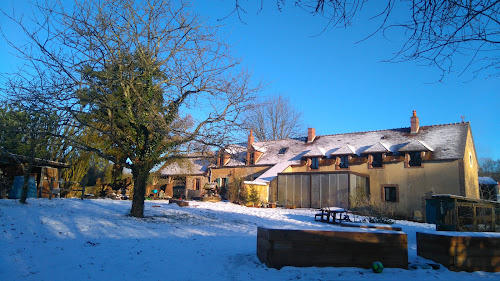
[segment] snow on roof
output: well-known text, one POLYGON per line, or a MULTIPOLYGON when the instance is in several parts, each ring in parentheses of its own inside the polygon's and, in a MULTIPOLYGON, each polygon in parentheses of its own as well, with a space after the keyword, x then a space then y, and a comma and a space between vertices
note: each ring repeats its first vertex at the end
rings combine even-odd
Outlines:
POLYGON ((162 169, 160 169, 160 175, 163 177, 174 175, 202 175, 206 173, 211 162, 206 158, 188 158, 184 159, 181 159, 166 166, 162 169))
POLYGON ((349 155, 356 154, 354 147, 348 144, 347 144, 343 146, 334 150, 330 155, 334 156, 335 155, 349 155))
POLYGON ((479 177, 478 180, 480 185, 496 185, 499 183, 497 182, 493 179, 489 177, 479 177))
MULTIPOLYGON (((307 143, 307 138, 286 139, 269 141, 255 142, 252 146, 264 152, 256 164, 273 166, 279 163, 292 162, 298 165, 303 157, 310 157, 352 154, 362 155, 371 153, 390 152, 397 154, 416 149, 423 149, 423 151, 432 151, 432 160, 448 160, 463 159, 468 131, 471 125, 467 122, 420 127, 418 134, 412 135, 409 127, 374 131, 317 136, 313 143, 307 143), (277 154, 284 147, 288 147, 284 154, 277 154)), ((231 154, 231 158, 227 166, 246 166, 247 143, 229 145, 226 151, 231 154)))
POLYGON ((286 162, 282 162, 275 165, 269 169, 256 179, 253 182, 268 183, 270 182, 277 177, 278 173, 282 172, 290 166, 290 165, 297 164, 296 162, 292 161, 288 161, 286 162))
POLYGON ((362 152, 363 154, 376 153, 383 153, 390 152, 390 150, 387 145, 380 142, 378 142, 362 152))
POLYGON ((433 149, 431 148, 422 141, 418 140, 410 140, 407 144, 398 150, 399 152, 403 152, 422 151, 433 151, 433 149))
POLYGON ((320 157, 325 156, 325 149, 324 149, 320 147, 311 147, 311 149, 306 152, 302 157, 320 157))

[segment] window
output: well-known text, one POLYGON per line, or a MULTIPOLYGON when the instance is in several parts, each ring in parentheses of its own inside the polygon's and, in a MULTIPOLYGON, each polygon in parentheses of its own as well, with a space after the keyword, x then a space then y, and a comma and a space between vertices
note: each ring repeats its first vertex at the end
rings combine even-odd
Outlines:
POLYGON ((397 187, 395 186, 385 186, 383 187, 384 195, 384 201, 389 202, 397 202, 397 187))
POLYGON ((223 153, 222 152, 219 156, 219 165, 223 166, 224 164, 224 158, 225 158, 223 153))
POLYGON ((408 153, 409 157, 409 161, 408 163, 409 167, 418 167, 422 166, 422 160, 421 153, 419 152, 410 152, 408 153))
POLYGON ((252 151, 252 153, 249 153, 249 165, 253 165, 255 162, 255 155, 252 151))
POLYGON ((382 153, 378 153, 376 154, 372 154, 371 157, 372 159, 371 164, 371 168, 382 168, 383 166, 383 158, 382 153))
POLYGON ((200 180, 199 178, 195 178, 194 187, 195 190, 200 190, 200 180))
POLYGON ((284 147, 280 149, 278 153, 278 155, 282 155, 285 154, 288 149, 288 147, 284 147))
POLYGON ((347 155, 343 155, 345 156, 340 156, 340 161, 339 168, 344 169, 350 168, 349 167, 349 156, 347 155))
POLYGON ((319 159, 318 157, 315 157, 311 158, 311 169, 319 169, 319 159))

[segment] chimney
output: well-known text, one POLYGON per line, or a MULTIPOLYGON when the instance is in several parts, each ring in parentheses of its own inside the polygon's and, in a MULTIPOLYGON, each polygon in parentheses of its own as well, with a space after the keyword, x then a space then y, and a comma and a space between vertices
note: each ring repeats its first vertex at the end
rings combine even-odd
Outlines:
POLYGON ((316 136, 315 133, 315 129, 313 128, 308 128, 308 135, 307 142, 309 143, 313 142, 316 136))
POLYGON ((413 116, 411 118, 411 134, 414 135, 418 133, 419 129, 419 119, 416 114, 416 112, 417 111, 413 110, 413 116))
POLYGON ((248 137, 247 147, 249 150, 252 146, 254 142, 254 140, 253 131, 250 131, 250 133, 248 137))

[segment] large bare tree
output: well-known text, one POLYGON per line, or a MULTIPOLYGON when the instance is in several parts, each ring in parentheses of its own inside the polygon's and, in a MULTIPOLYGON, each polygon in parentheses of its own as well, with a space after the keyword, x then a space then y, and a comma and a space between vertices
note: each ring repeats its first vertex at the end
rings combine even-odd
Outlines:
POLYGON ((272 96, 262 103, 255 106, 244 114, 243 128, 247 131, 250 130, 254 132, 256 138, 260 141, 277 140, 301 136, 305 133, 301 112, 296 109, 288 98, 283 95, 279 95, 275 96, 272 96))
POLYGON ((239 60, 234 59, 229 48, 220 37, 217 28, 208 25, 204 20, 188 10, 188 4, 183 1, 153 0, 136 1, 132 0, 117 1, 107 0, 76 1, 70 4, 60 1, 39 2, 34 5, 35 11, 28 21, 23 18, 5 14, 19 25, 29 39, 25 45, 13 45, 29 67, 15 76, 18 80, 42 79, 34 69, 44 70, 43 78, 50 83, 43 100, 50 101, 55 110, 69 112, 73 127, 84 127, 99 136, 105 145, 93 146, 72 137, 72 144, 94 152, 102 157, 131 169, 134 180, 133 201, 130 215, 143 218, 146 183, 150 170, 156 165, 180 154, 195 143, 204 144, 195 146, 204 149, 208 146, 223 145, 237 117, 251 104, 259 85, 252 87, 250 75, 239 67, 239 60))
MULTIPOLYGON (((295 6, 310 14, 325 17, 326 21, 325 28, 334 27, 345 27, 368 20, 373 29, 373 34, 380 32, 391 39, 405 38, 395 55, 390 61, 395 62, 413 60, 439 68, 444 76, 453 71, 461 74, 469 70, 474 77, 483 72, 489 77, 500 77, 500 0, 412 0, 406 1, 392 0, 276 0, 277 9, 282 10, 286 4, 295 6), (467 63, 463 65, 458 64, 458 60, 466 59, 467 63)), ((253 5, 238 0, 234 0, 234 8, 231 14, 237 14, 241 20, 247 5, 253 5)), ((263 8, 264 1, 261 0, 259 9, 263 8)))

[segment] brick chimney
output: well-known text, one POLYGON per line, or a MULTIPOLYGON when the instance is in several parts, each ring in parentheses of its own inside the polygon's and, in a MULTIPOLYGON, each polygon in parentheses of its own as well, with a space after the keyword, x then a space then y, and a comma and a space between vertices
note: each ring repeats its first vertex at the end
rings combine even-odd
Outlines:
POLYGON ((252 146, 254 142, 253 130, 252 132, 251 130, 248 136, 247 148, 250 149, 252 146))
POLYGON ((418 133, 419 129, 419 118, 417 117, 416 110, 413 110, 413 116, 411 118, 411 134, 413 135, 418 133))
POLYGON ((315 133, 315 129, 313 128, 308 128, 308 135, 307 142, 309 143, 313 142, 316 136, 315 133))

